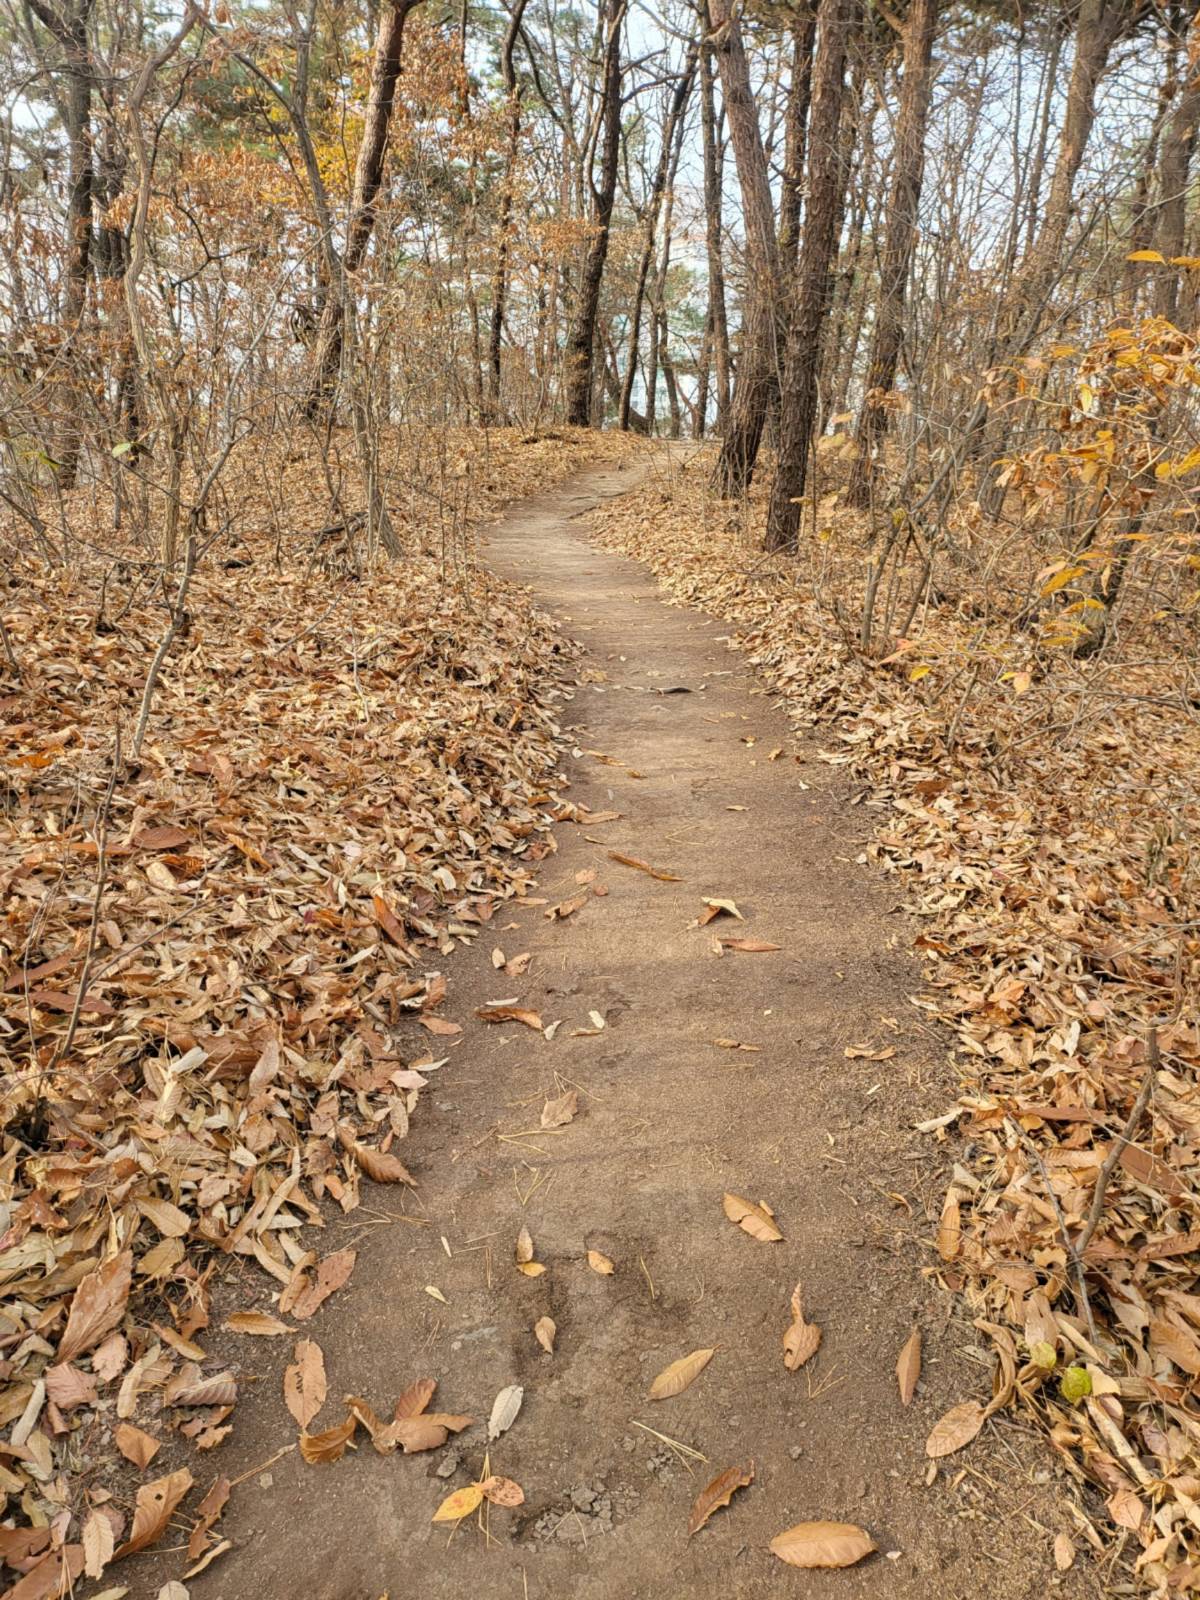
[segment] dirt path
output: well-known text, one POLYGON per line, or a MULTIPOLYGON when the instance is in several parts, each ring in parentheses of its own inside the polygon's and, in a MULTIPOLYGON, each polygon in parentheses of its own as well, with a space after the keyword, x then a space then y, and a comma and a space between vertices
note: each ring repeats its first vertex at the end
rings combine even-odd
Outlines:
MULTIPOLYGON (((890 898, 859 864, 864 817, 832 789, 828 766, 796 758, 786 722, 710 620, 664 604, 640 567, 588 547, 580 513, 629 485, 637 469, 604 468, 514 510, 486 542, 494 567, 525 582, 587 647, 586 682, 565 711, 577 742, 572 797, 621 820, 560 830, 539 891, 550 905, 578 893, 581 873, 609 890, 561 923, 535 905, 498 918, 476 949, 456 959, 449 1015, 466 1025, 403 1151, 421 1181, 415 1202, 382 1190, 323 1243, 360 1243, 352 1282, 306 1329, 325 1349, 331 1400, 316 1427, 340 1420, 342 1393, 366 1395, 381 1411, 416 1376, 439 1378, 438 1405, 485 1418, 502 1386, 524 1385, 518 1422, 491 1447, 491 1468, 524 1486, 526 1506, 492 1513, 490 1544, 472 1519, 451 1538, 429 1518, 443 1496, 478 1472, 487 1443, 479 1426, 442 1454, 381 1458, 368 1448, 323 1470, 288 1455, 240 1488, 222 1526, 236 1547, 194 1585, 199 1596, 352 1600, 485 1594, 498 1600, 794 1594, 973 1600, 1097 1592, 1084 1571, 1055 1575, 1050 1541, 1068 1523, 1051 1494, 1023 1476, 1048 1462, 1008 1422, 925 1486, 924 1435, 946 1406, 987 1391, 988 1365, 961 1356, 974 1339, 920 1274, 927 1208, 941 1195, 929 1140, 910 1129, 948 1104, 936 1038, 922 1034, 906 996, 918 985, 890 898), (848 1572, 788 1571, 766 1549, 773 1534, 810 1517, 863 1523, 885 1553, 848 1572), (757 1481, 689 1543, 685 1530, 693 1496, 717 1471, 751 1456, 757 1481), (825 1342, 804 1372, 785 1372, 780 1344, 796 1279, 825 1342), (562 1026, 551 1043, 521 1025, 484 1027, 471 1016, 480 1000, 513 996, 562 1026), (786 1242, 756 1243, 721 1214, 724 1190, 771 1203, 786 1242), (645 1396, 667 1363, 707 1345, 718 1353, 686 1394, 656 1405, 645 1396), (893 1364, 914 1322, 927 1334, 924 1380, 909 1412, 897 1400, 893 1364), (536 1131, 543 1100, 575 1084, 581 1114, 554 1133, 536 1131), (516 1272, 512 1247, 524 1223, 548 1271, 532 1279, 516 1272), (733 897, 746 919, 693 927, 704 896, 733 897), (778 943, 777 953, 712 953, 714 934, 778 943), (518 980, 491 970, 491 948, 533 956, 518 980), (664 882, 609 860, 617 849, 680 875, 664 882), (546 1314, 558 1325, 554 1356, 538 1348, 532 1325, 546 1314), (636 1423, 681 1441, 709 1461, 689 1464, 636 1423), (847 1060, 847 1044, 896 1049, 887 1061, 847 1060), (614 1276, 589 1269, 587 1249, 613 1258, 614 1276), (758 1046, 754 1053, 717 1047, 719 1037, 758 1046)), ((223 1470, 245 1470, 293 1439, 270 1350, 223 1470)))

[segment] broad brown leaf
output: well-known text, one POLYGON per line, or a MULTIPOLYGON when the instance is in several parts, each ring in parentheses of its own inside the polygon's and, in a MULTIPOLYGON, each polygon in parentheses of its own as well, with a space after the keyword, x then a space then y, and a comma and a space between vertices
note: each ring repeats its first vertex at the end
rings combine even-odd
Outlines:
POLYGON ((856 1564, 878 1548, 863 1528, 843 1523, 817 1521, 797 1524, 771 1540, 770 1551, 787 1564, 803 1568, 845 1568, 856 1564))
POLYGON ((344 1422, 313 1436, 302 1430, 299 1440, 300 1451, 305 1461, 311 1464, 327 1464, 335 1462, 341 1458, 353 1437, 357 1427, 357 1419, 352 1412, 344 1422))
POLYGON ((497 1024, 511 1021, 519 1023, 535 1031, 542 1031, 543 1023, 539 1014, 531 1010, 511 1005, 502 1004, 498 1005, 487 1005, 477 1008, 475 1015, 487 1023, 497 1024))
POLYGON ((655 1378, 649 1390, 649 1399, 659 1401, 675 1397, 687 1389, 716 1353, 714 1347, 696 1350, 672 1363, 655 1378))
POLYGON ((555 1322, 548 1316, 542 1316, 534 1325, 534 1335, 541 1347, 549 1354, 553 1354, 557 1329, 555 1322))
POLYGON ((285 1369, 283 1380, 283 1391, 287 1408, 300 1428, 305 1431, 323 1406, 327 1392, 327 1384, 322 1350, 314 1341, 302 1339, 294 1347, 294 1362, 285 1369))
POLYGON ((911 1403, 921 1371, 922 1347, 922 1336, 919 1328, 914 1328, 899 1355, 896 1365, 896 1376, 902 1405, 906 1407, 911 1403))
POLYGON ((140 1469, 144 1469, 161 1448, 161 1441, 140 1429, 126 1422, 120 1422, 115 1427, 113 1437, 118 1449, 131 1462, 140 1469))
POLYGON ((821 1343, 822 1331, 819 1326, 807 1322, 803 1314, 802 1287, 798 1282, 791 1297, 792 1322, 783 1336, 783 1356, 785 1367, 790 1371, 797 1371, 815 1354, 821 1343))
POLYGON ((402 1183, 415 1188, 416 1181, 401 1162, 391 1155, 366 1146, 356 1139, 352 1131, 344 1125, 338 1125, 338 1138, 344 1149, 350 1153, 358 1166, 372 1181, 382 1184, 402 1183))
POLYGON ((688 1536, 692 1536, 702 1528, 715 1511, 728 1505, 736 1491, 752 1483, 755 1475, 753 1459, 744 1463, 730 1467, 713 1479, 697 1496, 692 1506, 688 1527, 688 1536))
POLYGON ((738 1225, 752 1237, 762 1242, 779 1242, 783 1240, 783 1235, 774 1221, 764 1208, 736 1195, 726 1192, 723 1198, 723 1208, 728 1219, 738 1225))
POLYGON ((115 1559, 121 1559, 142 1549, 155 1542, 166 1530, 173 1512, 189 1491, 194 1481, 188 1469, 180 1469, 141 1487, 137 1492, 133 1522, 129 1539, 115 1552, 115 1559))
POLYGON ((954 1406, 940 1418, 928 1436, 925 1447, 927 1458, 938 1459, 957 1452, 976 1437, 986 1419, 985 1409, 977 1402, 969 1401, 954 1406))
POLYGON ((122 1321, 130 1292, 133 1260, 132 1251, 126 1250, 104 1262, 81 1279, 72 1299, 66 1325, 58 1347, 57 1358, 60 1363, 84 1353, 96 1345, 122 1321))

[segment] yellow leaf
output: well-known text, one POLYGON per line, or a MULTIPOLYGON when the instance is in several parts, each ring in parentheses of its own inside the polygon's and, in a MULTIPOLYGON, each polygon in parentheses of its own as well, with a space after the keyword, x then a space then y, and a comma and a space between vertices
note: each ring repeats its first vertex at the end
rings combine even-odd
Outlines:
POLYGON ((715 1348, 697 1350, 672 1363, 656 1377, 649 1391, 649 1399, 662 1400, 674 1397, 686 1390, 709 1362, 715 1353, 715 1348))
POLYGON ((922 664, 913 667, 909 674, 909 679, 910 683, 915 683, 927 676, 932 672, 932 667, 926 664, 922 664))
POLYGON ((547 1270, 545 1265, 541 1263, 532 1261, 518 1263, 518 1270, 524 1275, 531 1277, 538 1277, 544 1274, 547 1270))
POLYGON ((484 1498, 482 1484, 472 1483, 452 1493, 443 1500, 433 1515, 432 1520, 436 1522, 459 1521, 477 1509, 484 1498))
POLYGON ((1064 567, 1050 578, 1041 588, 1040 593, 1043 598, 1056 592, 1077 577, 1081 576, 1086 569, 1082 566, 1077 565, 1064 567))
POLYGON ((587 1253, 587 1263, 592 1270, 602 1275, 612 1275, 615 1271, 615 1266, 612 1260, 601 1252, 589 1249, 587 1253))
POLYGON ((1150 249, 1141 249, 1128 254, 1126 259, 1131 262, 1148 262, 1160 264, 1165 264, 1165 259, 1160 252, 1150 249))

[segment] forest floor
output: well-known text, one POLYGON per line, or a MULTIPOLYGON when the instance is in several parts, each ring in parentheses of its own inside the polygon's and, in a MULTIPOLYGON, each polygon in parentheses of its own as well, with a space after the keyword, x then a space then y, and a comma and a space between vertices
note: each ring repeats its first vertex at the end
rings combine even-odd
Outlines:
MULTIPOLYGON (((303 1461, 279 1388, 291 1341, 251 1339, 236 1432, 221 1448, 221 1470, 236 1487, 218 1532, 233 1544, 194 1584, 205 1598, 372 1600, 383 1594, 636 1600, 637 1596, 867 1595, 942 1600, 1100 1594, 1100 1569, 1083 1560, 1057 1572, 1054 1539, 1076 1533, 1049 1454, 1019 1415, 997 1414, 967 1456, 928 1461, 925 1437, 950 1406, 988 1396, 992 1354, 929 1265, 953 1144, 914 1129, 954 1103, 944 1035, 908 999, 920 979, 894 889, 865 864, 868 825, 844 773, 818 760, 715 620, 666 602, 643 566, 590 544, 585 515, 673 467, 665 450, 586 471, 509 511, 483 545, 490 566, 524 585, 584 648, 561 722, 573 745, 566 767, 581 823, 560 825, 534 889, 496 914, 482 939, 453 955, 447 1017, 457 1023, 403 1149, 419 1187, 375 1188, 325 1236, 359 1251, 353 1278, 302 1330, 323 1352, 329 1397, 310 1430, 337 1425, 349 1394, 384 1412, 418 1378, 437 1379, 437 1407, 476 1418, 439 1452, 382 1456, 366 1440, 327 1466, 303 1461), (789 1525, 819 1518, 862 1526, 880 1552, 850 1570, 788 1574, 767 1547, 789 1525), (431 1520, 444 1497, 493 1473, 521 1485, 518 1509, 482 1506, 458 1525, 431 1520), (722 1471, 753 1462, 753 1481, 689 1540, 688 1518, 698 1493, 722 1471), (782 1350, 796 1284, 821 1346, 799 1370, 786 1370, 782 1350), (782 1239, 761 1241, 726 1218, 726 1195, 769 1206, 782 1239), (716 1352, 680 1394, 651 1400, 654 1376, 691 1352, 716 1352), (896 1363, 914 1328, 922 1330, 921 1376, 909 1408, 897 1394, 896 1363), (521 1388, 517 1416, 489 1445, 486 1425, 498 1395, 521 1388), (476 1009, 511 1002, 526 1018, 486 1023, 476 1009), (553 1320, 552 1353, 534 1335, 541 1318, 553 1320)), ((130 1595, 154 1596, 181 1560, 161 1546, 120 1567, 130 1595)), ((215 1312, 240 1302, 217 1281, 215 1312)))

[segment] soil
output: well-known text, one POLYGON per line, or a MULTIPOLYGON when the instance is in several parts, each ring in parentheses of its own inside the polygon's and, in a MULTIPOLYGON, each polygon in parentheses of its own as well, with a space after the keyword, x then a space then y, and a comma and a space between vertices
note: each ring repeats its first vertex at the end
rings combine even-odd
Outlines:
MULTIPOLYGON (((485 542, 492 567, 523 582, 585 648, 578 687, 565 707, 572 798, 618 820, 560 827, 534 903, 498 914, 476 946, 453 957, 448 1015, 465 1027, 426 1095, 402 1155, 420 1179, 416 1196, 375 1188, 366 1209, 330 1222, 320 1248, 358 1248, 354 1277, 303 1330, 323 1346, 331 1396, 314 1430, 342 1419, 341 1395, 363 1395, 382 1413, 415 1377, 438 1378, 437 1407, 480 1419, 439 1453, 381 1457, 367 1443, 332 1466, 307 1466, 292 1449, 296 1433, 280 1393, 290 1340, 238 1341, 235 1355, 258 1381, 213 1469, 244 1477, 220 1526, 234 1547, 189 1586, 201 1600, 349 1600, 484 1593, 498 1600, 780 1595, 1010 1600, 1103 1592, 1084 1550, 1070 1573, 1055 1572, 1053 1536, 1076 1532, 1049 1452, 1007 1414, 932 1474, 923 1441, 949 1405, 991 1393, 987 1346, 933 1278, 931 1240, 952 1146, 912 1127, 951 1105, 945 1045, 908 1000, 920 982, 907 927, 886 887, 860 860, 871 817, 794 733, 715 622, 665 603, 641 566, 588 545, 583 513, 672 461, 651 451, 513 508, 485 542), (881 1552, 844 1572, 796 1572, 768 1552, 773 1535, 809 1518, 860 1523, 881 1552), (483 1473, 488 1466, 524 1487, 525 1505, 450 1529, 429 1519, 444 1495, 483 1473), (689 1541, 689 1507, 710 1477, 752 1457, 756 1479, 689 1541), (824 1342, 803 1371, 785 1371, 781 1343, 796 1281, 824 1342), (770 1204, 785 1241, 760 1244, 724 1217, 725 1191, 770 1204), (686 1393, 655 1404, 646 1393, 659 1370, 701 1346, 717 1352, 686 1393), (552 1041, 519 1024, 484 1025, 474 1007, 511 997, 561 1025, 552 1041), (924 1330, 924 1374, 910 1409, 900 1406, 893 1366, 914 1325, 924 1330), (516 1423, 489 1447, 485 1424, 497 1392, 514 1383, 525 1391, 516 1423), (566 1127, 540 1129, 543 1100, 576 1087, 580 1111, 566 1127), (513 1246, 524 1224, 545 1274, 518 1273, 513 1246), (742 915, 696 926, 706 896, 733 899, 742 915), (492 948, 533 957, 518 979, 493 969, 492 948), (713 951, 715 937, 777 943, 777 952, 713 951), (679 876, 668 882, 610 859, 613 850, 679 876), (587 888, 592 897, 564 921, 545 912, 587 888), (553 1356, 532 1335, 543 1315, 558 1325, 553 1356), (612 1258, 611 1276, 591 1270, 587 1250, 612 1258), (847 1059, 851 1045, 894 1055, 847 1059)), ((139 1597, 179 1574, 179 1555, 131 1560, 120 1576, 139 1597)))

